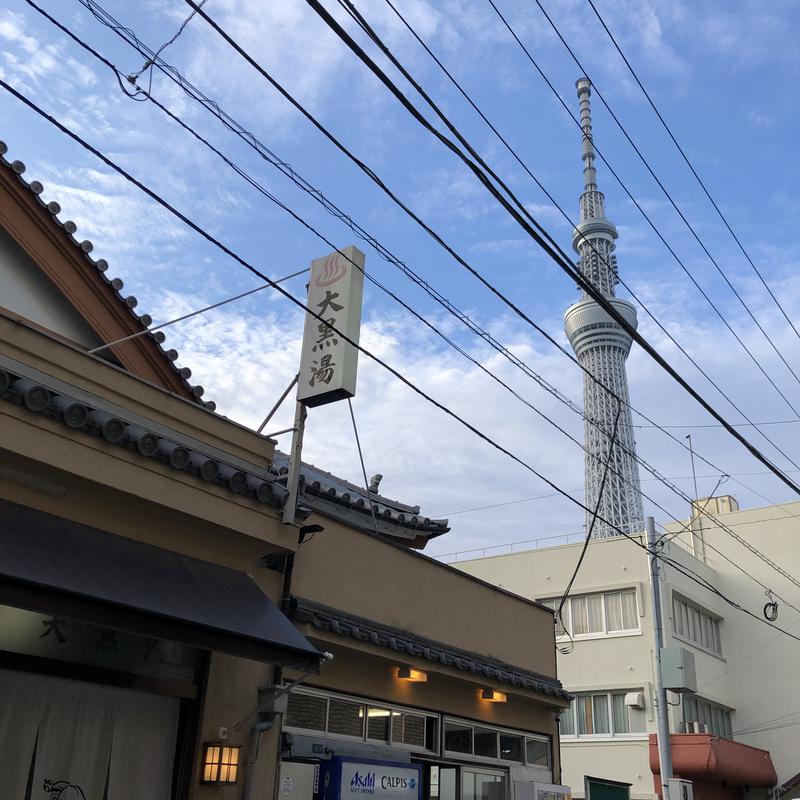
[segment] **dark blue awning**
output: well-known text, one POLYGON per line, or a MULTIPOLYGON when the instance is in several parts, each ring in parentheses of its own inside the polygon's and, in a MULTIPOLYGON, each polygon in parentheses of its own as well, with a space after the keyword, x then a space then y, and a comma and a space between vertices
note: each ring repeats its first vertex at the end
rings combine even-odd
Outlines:
POLYGON ((141 634, 170 639, 201 648, 317 672, 321 655, 246 574, 229 568, 136 541, 0 499, 0 602, 42 612, 54 612, 141 634))

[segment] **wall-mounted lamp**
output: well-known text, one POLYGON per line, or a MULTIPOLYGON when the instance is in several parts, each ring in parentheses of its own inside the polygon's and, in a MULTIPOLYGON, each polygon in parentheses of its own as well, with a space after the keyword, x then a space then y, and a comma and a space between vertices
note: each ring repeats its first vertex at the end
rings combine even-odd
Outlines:
POLYGON ((241 748, 237 745, 229 745, 222 742, 208 742, 203 745, 202 775, 201 784, 225 785, 236 784, 238 777, 239 757, 241 748))
POLYGON ((417 669, 406 666, 400 666, 397 670, 397 679, 399 680, 411 682, 427 682, 428 678, 427 673, 422 670, 417 669))
POLYGON ((500 692, 493 689, 483 689, 481 692, 481 699, 490 702, 503 703, 507 702, 507 697, 506 693, 500 692))

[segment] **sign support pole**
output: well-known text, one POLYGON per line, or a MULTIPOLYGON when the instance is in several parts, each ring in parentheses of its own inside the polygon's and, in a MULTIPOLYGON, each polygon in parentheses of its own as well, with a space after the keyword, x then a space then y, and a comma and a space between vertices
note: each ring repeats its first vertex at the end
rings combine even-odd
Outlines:
POLYGON ((661 656, 663 645, 662 615, 660 589, 659 563, 655 553, 656 545, 656 538, 654 518, 650 515, 646 519, 647 544, 650 573, 650 582, 655 640, 655 664, 657 727, 657 739, 663 800, 670 800, 669 789, 669 780, 673 778, 668 710, 667 693, 663 683, 662 664, 661 656))
POLYGON ((302 445, 307 411, 305 406, 301 401, 296 401, 294 424, 290 454, 289 469, 287 477, 287 488, 289 493, 285 503, 282 520, 284 524, 293 524, 295 520, 299 483, 301 470, 302 445))

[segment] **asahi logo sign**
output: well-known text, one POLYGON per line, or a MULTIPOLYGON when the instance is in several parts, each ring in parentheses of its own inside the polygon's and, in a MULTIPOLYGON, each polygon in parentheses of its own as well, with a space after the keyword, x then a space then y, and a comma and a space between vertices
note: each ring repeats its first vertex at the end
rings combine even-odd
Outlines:
POLYGON ((308 291, 308 309, 316 315, 306 314, 297 399, 308 406, 316 406, 355 396, 358 357, 358 349, 350 342, 359 343, 365 258, 363 253, 351 246, 313 261, 308 291))
POLYGON ((369 763, 343 762, 342 767, 341 785, 340 794, 341 798, 376 798, 376 800, 416 800, 419 795, 419 774, 416 769, 399 765, 384 765, 369 763))

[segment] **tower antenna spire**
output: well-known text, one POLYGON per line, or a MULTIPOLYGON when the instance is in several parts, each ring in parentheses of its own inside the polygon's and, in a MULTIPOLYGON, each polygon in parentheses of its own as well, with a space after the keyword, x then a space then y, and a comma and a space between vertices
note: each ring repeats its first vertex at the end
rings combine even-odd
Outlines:
MULTIPOLYGON (((632 342, 631 336, 618 325, 596 301, 583 291, 580 299, 565 312, 565 331, 578 359, 585 369, 583 383, 585 415, 585 504, 588 509, 598 508, 598 515, 612 524, 594 526, 592 538, 606 538, 616 535, 615 527, 629 534, 641 530, 644 520, 625 365, 632 342), (610 444, 618 409, 619 417, 616 447, 612 450, 610 444), (608 458, 614 466, 603 483, 604 463, 608 458), (617 398, 623 402, 620 410, 617 398)), ((572 246, 580 257, 579 268, 584 277, 596 287, 635 328, 637 323, 636 309, 631 303, 615 296, 615 288, 618 282, 615 242, 618 236, 616 228, 605 216, 604 195, 597 188, 590 102, 591 82, 582 76, 576 83, 580 109, 584 190, 580 197, 580 220, 573 234, 572 246)), ((590 526, 592 514, 587 513, 586 526, 590 526)))
POLYGON ((576 83, 580 106, 580 123, 583 130, 582 144, 583 148, 582 158, 584 163, 584 191, 597 191, 596 176, 596 170, 594 166, 595 154, 592 136, 592 126, 590 102, 591 90, 591 84, 588 78, 582 76, 576 83))

